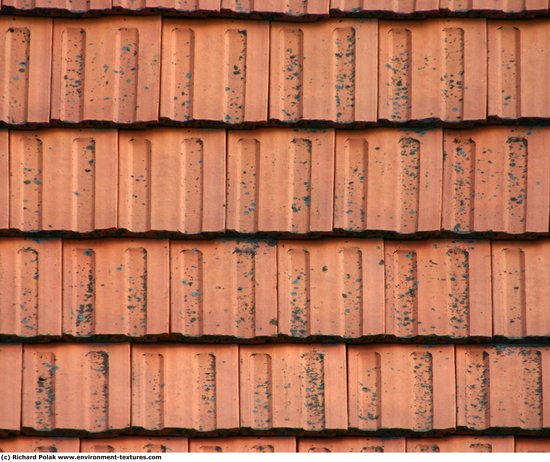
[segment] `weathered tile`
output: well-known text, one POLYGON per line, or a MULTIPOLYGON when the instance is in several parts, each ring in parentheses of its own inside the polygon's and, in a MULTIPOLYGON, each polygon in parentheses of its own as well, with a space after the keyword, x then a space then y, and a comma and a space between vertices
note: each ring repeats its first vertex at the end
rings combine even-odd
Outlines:
POLYGON ((111 10, 111 0, 2 0, 2 7, 4 8, 8 7, 11 9, 24 11, 41 10, 45 10, 49 13, 53 11, 57 12, 80 13, 103 11, 104 10, 111 10))
POLYGON ((253 13, 276 14, 297 17, 308 15, 328 15, 329 11, 329 0, 288 0, 284 1, 280 0, 222 0, 221 5, 221 10, 241 14, 253 13))
POLYGON ((441 217, 441 188, 443 157, 441 152, 442 142, 442 133, 441 129, 429 130, 403 130, 395 129, 373 129, 358 131, 336 131, 336 156, 334 228, 349 231, 378 230, 393 231, 405 234, 421 231, 432 231, 439 230, 441 217))
POLYGON ((53 453, 60 452, 80 452, 80 440, 77 438, 53 438, 31 437, 19 436, 21 437, 4 438, 0 439, 0 452, 22 452, 26 453, 39 452, 49 452, 53 453))
POLYGON ((294 428, 315 431, 329 429, 347 429, 346 392, 346 362, 344 345, 280 345, 240 346, 240 415, 241 427, 256 429, 294 428))
POLYGON ((140 337, 145 335, 169 333, 169 248, 167 240, 125 239, 102 239, 100 240, 65 240, 63 246, 63 285, 63 333, 79 337, 85 337, 93 335, 123 335, 131 337, 140 337))
POLYGON ((0 391, 2 398, 0 401, 0 432, 9 431, 19 431, 21 423, 22 380, 21 372, 22 366, 22 346, 18 344, 0 344, 0 391))
POLYGON ((221 0, 113 0, 113 7, 133 11, 140 11, 145 9, 162 10, 167 10, 182 13, 202 13, 219 12, 220 8, 221 0))
POLYGON ((277 334, 277 248, 274 242, 259 241, 210 240, 212 241, 171 241, 171 332, 188 336, 217 335, 250 338, 258 336, 271 336, 277 334))
POLYGON ((504 1, 500 0, 440 0, 440 8, 442 12, 471 12, 478 11, 483 12, 506 13, 515 13, 532 12, 536 11, 541 12, 548 10, 548 0, 508 0, 504 1))
POLYGON ((359 239, 327 239, 319 241, 279 241, 278 257, 279 333, 294 337, 302 337, 322 335, 356 338, 364 336, 381 335, 385 333, 384 310, 384 242, 380 239, 363 240, 359 239))
POLYGON ((0 130, 0 229, 7 229, 9 226, 9 179, 10 175, 9 168, 9 136, 7 130, 0 130))
POLYGON ((239 452, 243 453, 254 452, 264 453, 283 452, 296 452, 296 438, 292 437, 231 437, 227 438, 194 438, 190 440, 190 452, 239 452))
POLYGON ((349 427, 362 430, 403 429, 418 431, 445 430, 454 428, 456 420, 454 347, 450 345, 440 346, 414 345, 372 345, 367 346, 348 346, 348 367, 349 427))
POLYGON ((270 95, 270 119, 291 122, 302 120, 320 120, 344 123, 375 121, 377 114, 377 20, 347 19, 345 20, 330 20, 312 23, 271 23, 270 95))
POLYGON ((78 430, 93 433, 101 433, 111 430, 120 430, 128 428, 130 423, 130 348, 129 344, 72 344, 25 345, 23 368, 23 408, 22 426, 24 430, 46 431, 63 430, 78 430))
POLYGON ((61 230, 85 232, 116 227, 117 191, 117 132, 113 130, 44 129, 36 131, 11 131, 10 136, 10 227, 26 231, 51 230, 61 230))
POLYGON ((137 453, 151 453, 188 452, 188 439, 184 437, 142 437, 137 436, 133 437, 122 437, 94 439, 81 439, 81 452, 120 452, 124 453, 128 452, 137 453))
POLYGON ((550 452, 550 438, 516 437, 515 440, 515 452, 539 452, 541 453, 546 452, 550 452))
POLYGON ((405 438, 388 438, 366 437, 340 437, 338 438, 300 438, 298 441, 298 452, 317 453, 342 452, 355 452, 368 453, 373 452, 377 453, 386 452, 405 452, 405 438))
POLYGON ((262 129, 251 131, 228 131, 227 225, 228 229, 246 233, 262 231, 273 231, 299 233, 314 231, 332 231, 332 223, 334 167, 334 130, 325 130, 262 129))
POLYGON ((267 119, 269 23, 262 21, 246 21, 228 20, 216 21, 165 19, 163 23, 162 56, 162 84, 160 114, 161 118, 179 122, 194 120, 216 121, 231 124, 246 122, 261 122, 267 119))
POLYGON ((111 17, 76 19, 58 19, 54 20, 52 99, 52 119, 66 122, 103 121, 118 123, 150 122, 158 120, 160 80, 161 17, 131 17, 115 16, 111 17))
POLYGON ((403 14, 435 12, 439 9, 439 0, 395 0, 391 1, 385 0, 331 0, 330 10, 341 13, 360 13, 383 12, 398 14, 403 14))
POLYGON ((463 453, 470 452, 514 452, 514 436, 450 436, 448 437, 426 438, 407 438, 407 452, 459 452, 463 453))

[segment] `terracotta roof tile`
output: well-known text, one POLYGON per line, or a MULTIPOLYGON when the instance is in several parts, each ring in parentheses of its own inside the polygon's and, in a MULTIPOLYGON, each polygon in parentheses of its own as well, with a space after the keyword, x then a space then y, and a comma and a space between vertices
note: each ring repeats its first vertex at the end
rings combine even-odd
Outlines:
POLYGON ((515 452, 550 452, 550 438, 535 438, 515 437, 515 452))
POLYGON ((118 123, 150 122, 158 120, 160 77, 160 52, 161 18, 137 17, 104 17, 81 19, 56 19, 54 24, 52 98, 52 119, 67 122, 98 121, 112 121, 118 123))
POLYGON ((219 12, 221 0, 113 0, 113 8, 119 8, 134 11, 139 11, 151 9, 158 10, 169 10, 181 13, 214 12, 219 12))
POLYGON ((0 344, 0 392, 2 396, 2 400, 0 400, 0 435, 6 431, 18 431, 21 423, 22 379, 20 372, 22 368, 22 349, 21 345, 15 344, 0 344))
POLYGON ((192 119, 224 122, 231 124, 246 122, 261 122, 267 119, 269 23, 256 21, 223 21, 209 22, 194 20, 164 19, 163 24, 162 57, 162 86, 160 114, 161 118, 179 122, 184 122, 192 119))
POLYGON ((413 345, 370 345, 368 346, 348 346, 348 367, 349 427, 363 430, 402 429, 418 431, 443 430, 454 429, 456 420, 455 411, 455 374, 454 347, 449 345, 441 346, 413 345))
POLYGON ((4 17, 0 18, 0 30, 4 44, 0 51, 0 80, 3 90, 0 100, 0 121, 15 125, 27 123, 35 123, 48 122, 49 118, 50 98, 50 85, 52 42, 52 20, 48 18, 4 17))
POLYGON ((22 424, 23 430, 30 429, 39 431, 66 430, 78 430, 94 433, 129 428, 130 420, 130 369, 129 365, 130 349, 128 344, 75 344, 26 345, 24 349, 23 378, 23 413, 22 424))
POLYGON ((339 452, 359 452, 364 453, 369 452, 405 452, 405 438, 387 438, 365 437, 342 437, 340 438, 300 438, 298 441, 298 452, 318 453, 339 452))
POLYGON ((330 240, 317 241, 280 241, 278 260, 279 333, 294 337, 306 337, 310 335, 330 335, 353 338, 369 335, 379 335, 384 333, 384 245, 383 241, 378 239, 370 240, 354 239, 348 240, 330 240))
POLYGON ((289 428, 310 430, 347 429, 346 396, 346 362, 344 345, 309 345, 278 345, 240 346, 240 412, 241 427, 256 429, 289 428))
POLYGON ((540 346, 474 345, 462 346, 456 346, 457 378, 457 425, 462 428, 478 430, 501 428, 538 430, 550 427, 550 410, 547 404, 550 393, 550 382, 547 378, 547 372, 550 367, 550 348, 540 346))
POLYGON ((2 0, 2 8, 11 7, 12 9, 25 11, 34 10, 44 10, 48 12, 48 14, 58 11, 76 13, 82 13, 94 11, 111 10, 111 0, 25 0, 2 0))
POLYGON ((132 426, 149 430, 176 429, 192 429, 204 431, 235 428, 239 427, 238 354, 238 345, 159 345, 134 345, 132 353, 132 426))
POLYGON ((228 131, 227 225, 228 229, 247 233, 259 231, 285 231, 297 233, 303 233, 311 231, 328 231, 332 229, 334 153, 334 130, 318 130, 264 129, 252 131, 228 131))
POLYGON ((411 22, 380 21, 379 28, 380 36, 379 53, 379 119, 399 122, 440 119, 449 122, 486 119, 487 74, 486 63, 486 24, 484 20, 468 19, 431 19, 411 22))
POLYGON ((222 130, 188 130, 163 128, 153 130, 137 131, 121 131, 119 147, 119 227, 138 232, 153 230, 179 231, 188 234, 195 234, 212 231, 223 231, 225 227, 225 147, 226 133, 222 130))
POLYGON ((487 231, 497 231, 515 234, 530 232, 547 232, 549 228, 550 190, 550 161, 547 154, 550 143, 550 129, 531 127, 486 127, 469 130, 448 130, 444 131, 445 151, 443 191, 443 212, 442 229, 458 232, 487 231))
POLYGON ((13 239, 0 239, 0 272, 2 283, 2 287, 0 291, 0 335, 13 335, 23 337, 28 337, 52 335, 61 335, 61 240, 13 239))
POLYGON ((183 437, 116 437, 118 438, 84 439, 81 442, 81 452, 134 452, 143 453, 160 452, 164 453, 173 452, 188 452, 188 439, 183 437))
POLYGON ((385 241, 386 300, 386 333, 397 337, 428 336, 433 335, 457 338, 484 337, 492 337, 491 298, 491 248, 489 242, 447 241, 423 240, 425 241, 385 241))
POLYGON ((483 436, 479 437, 473 436, 451 436, 449 437, 427 438, 407 438, 407 452, 514 452, 514 436, 483 436))
POLYGON ((6 229, 9 225, 9 175, 10 177, 9 168, 9 136, 7 130, 0 130, 0 229, 6 229))
POLYGON ((26 131, 10 131, 10 227, 26 231, 43 230, 65 230, 85 232, 116 227, 117 191, 117 131, 111 130, 46 129, 32 132, 26 131))
POLYGON ((103 240, 66 240, 63 245, 64 277, 63 306, 63 330, 65 334, 81 337, 102 334, 137 336, 168 333, 169 327, 169 250, 168 241, 139 239, 129 240, 107 239, 103 240))
POLYGON ((27 453, 38 452, 80 452, 80 440, 77 438, 52 438, 30 437, 15 437, 13 438, 6 438, 0 439, 0 452, 23 452, 27 453))
POLYGON ((463 12, 480 11, 495 12, 516 13, 521 12, 544 11, 548 11, 548 0, 509 0, 505 1, 499 0, 440 0, 440 9, 444 12, 448 11, 453 12, 463 12))
POLYGON ((199 438, 190 440, 190 452, 258 452, 262 453, 283 452, 296 452, 296 439, 293 437, 235 437, 231 438, 209 438, 201 439, 199 438))
POLYGON ((288 0, 284 1, 280 0, 263 0, 259 1, 251 0, 222 0, 222 11, 230 11, 236 13, 254 13, 281 14, 298 17, 306 15, 328 15, 329 11, 329 0, 288 0))
POLYGON ((436 12, 439 8, 439 0, 394 0, 390 1, 386 0, 331 0, 331 11, 342 13, 360 13, 383 12, 389 12, 399 14, 408 14, 420 12, 436 12))
POLYGON ((392 129, 372 129, 363 131, 336 131, 336 159, 334 227, 350 231, 373 230, 390 230, 405 234, 414 232, 436 230, 440 229, 442 158, 441 154, 442 136, 441 130, 420 131, 392 129))
POLYGON ((284 23, 271 23, 270 100, 270 119, 292 122, 303 119, 310 120, 327 120, 340 123, 349 123, 359 121, 375 121, 377 116, 377 22, 373 20, 332 20, 306 24, 284 23))

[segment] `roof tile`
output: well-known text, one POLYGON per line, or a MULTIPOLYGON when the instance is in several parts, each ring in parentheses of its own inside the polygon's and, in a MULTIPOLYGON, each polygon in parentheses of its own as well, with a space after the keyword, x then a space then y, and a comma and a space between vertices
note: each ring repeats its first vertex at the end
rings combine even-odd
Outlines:
POLYGON ((346 13, 359 13, 382 12, 389 12, 397 14, 408 14, 420 12, 436 12, 439 7, 439 0, 395 0, 391 1, 385 0, 331 0, 331 11, 346 13))
POLYGON ((36 10, 45 10, 49 13, 60 11, 74 13, 82 13, 94 11, 109 10, 111 9, 111 0, 26 0, 2 0, 2 8, 10 7, 14 9, 23 11, 36 10))
POLYGON ((232 438, 199 438, 190 440, 190 452, 258 452, 262 453, 283 452, 296 452, 296 439, 293 437, 236 437, 232 438))
POLYGON ((236 13, 254 13, 281 14, 298 17, 306 15, 328 15, 329 11, 329 0, 288 0, 284 1, 278 0, 263 0, 259 1, 249 0, 222 0, 222 11, 226 10, 236 13))
POLYGON ((17 344, 0 344, 0 391, 2 398, 0 401, 0 433, 7 431, 19 431, 21 422, 22 380, 20 372, 22 368, 22 346, 17 344))
POLYGON ((514 436, 483 436, 479 437, 473 436, 448 436, 450 437, 426 438, 407 438, 407 452, 507 452, 514 452, 514 436))
POLYGON ((450 11, 451 12, 466 12, 477 11, 498 12, 513 13, 537 11, 548 11, 548 0, 509 0, 505 1, 499 0, 440 0, 440 8, 442 12, 450 11))
POLYGON ((6 438, 0 439, 0 452, 23 452, 27 453, 38 452, 80 452, 80 440, 77 438, 52 438, 30 437, 15 437, 13 438, 6 438))
POLYGON ((550 438, 537 438, 519 437, 515 437, 515 452, 550 452, 550 438))
POLYGON ((7 130, 0 130, 0 229, 7 229, 9 226, 9 179, 10 175, 9 168, 9 135, 7 130))
POLYGON ((134 11, 139 11, 151 9, 158 10, 169 10, 182 13, 213 12, 219 12, 220 8, 221 0, 113 0, 113 8, 119 8, 134 11))
POLYGON ((149 453, 188 452, 188 439, 183 437, 116 437, 118 438, 84 439, 81 442, 81 452, 126 452, 149 453))
POLYGON ((300 438, 298 441, 298 452, 317 453, 342 452, 359 452, 364 453, 377 452, 405 452, 405 438, 387 438, 365 437, 342 437, 340 438, 300 438))

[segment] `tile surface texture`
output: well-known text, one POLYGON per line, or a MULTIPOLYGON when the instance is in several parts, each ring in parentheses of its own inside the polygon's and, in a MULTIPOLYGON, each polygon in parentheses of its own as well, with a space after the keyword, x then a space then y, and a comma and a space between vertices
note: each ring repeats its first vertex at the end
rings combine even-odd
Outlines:
POLYGON ((292 437, 231 437, 227 438, 195 438, 190 441, 190 452, 258 452, 262 453, 283 452, 296 452, 296 439, 292 437))
POLYGON ((139 453, 144 452, 188 452, 188 439, 184 437, 118 437, 116 438, 86 439, 81 440, 80 448, 82 452, 135 452, 139 453))

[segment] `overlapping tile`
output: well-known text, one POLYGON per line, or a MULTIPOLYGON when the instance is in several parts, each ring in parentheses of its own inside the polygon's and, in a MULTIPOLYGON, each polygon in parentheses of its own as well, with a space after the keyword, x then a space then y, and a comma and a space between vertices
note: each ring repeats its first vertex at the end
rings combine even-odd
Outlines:
POLYGON ((367 346, 348 346, 348 384, 349 428, 367 430, 405 429, 421 432, 425 431, 454 429, 456 423, 454 347, 449 345, 441 346, 415 345, 371 345, 367 346))
POLYGON ((384 245, 381 239, 363 240, 358 239, 342 240, 330 240, 317 241, 279 241, 278 264, 279 334, 294 337, 302 337, 323 335, 354 338, 384 334, 384 245))
POLYGON ((270 96, 270 118, 286 122, 295 122, 301 120, 318 120, 345 123, 375 121, 377 116, 376 104, 377 100, 377 22, 373 20, 331 20, 307 24, 283 23, 271 23, 270 96))
POLYGON ((149 430, 178 429, 191 429, 203 431, 238 428, 239 420, 238 345, 156 345, 134 345, 132 353, 132 426, 149 430))
POLYGON ((20 429, 21 419, 22 387, 22 378, 21 374, 22 366, 22 346, 18 344, 0 344, 0 392, 2 396, 2 400, 0 400, 0 433, 17 431, 20 429))
POLYGON ((53 13, 63 12, 64 13, 82 13, 106 11, 111 9, 111 0, 2 0, 2 8, 10 11, 14 10, 19 11, 29 11, 53 13))
POLYGON ((405 438, 388 438, 366 437, 341 437, 339 438, 300 438, 298 441, 298 452, 317 453, 342 452, 355 452, 368 453, 373 452, 377 453, 386 452, 405 452, 405 438))
POLYGON ((441 13, 444 14, 448 12, 457 13, 481 12, 504 13, 548 12, 548 0, 508 0, 504 1, 500 0, 439 0, 441 13))
POLYGON ((121 9, 133 11, 153 10, 156 11, 168 11, 180 13, 193 14, 204 13, 202 14, 215 13, 219 13, 220 9, 221 0, 113 0, 113 9, 121 9))
POLYGON ((407 452, 490 452, 514 452, 514 436, 450 436, 448 437, 426 438, 407 438, 407 452))
POLYGON ((225 132, 221 130, 188 130, 163 128, 141 131, 121 131, 119 142, 119 227, 135 232, 158 230, 177 231, 188 234, 197 234, 203 232, 223 231, 225 227, 225 132))
POLYGON ((73 344, 25 345, 23 365, 22 429, 47 432, 72 430, 93 433, 102 433, 112 430, 120 430, 128 428, 130 423, 130 346, 126 344, 73 344))
POLYGON ((236 124, 246 122, 261 122, 267 120, 269 49, 269 23, 261 21, 241 21, 233 20, 210 22, 194 20, 164 19, 163 23, 162 44, 162 84, 160 111, 160 118, 182 123, 191 120, 203 120, 236 124))
POLYGON ((160 83, 161 17, 122 17, 118 16, 87 19, 55 19, 53 45, 54 51, 52 76, 52 119, 72 123, 88 121, 101 122, 106 121, 121 124, 144 122, 153 122, 158 120, 160 83))
POLYGON ((331 0, 330 8, 332 13, 347 14, 374 13, 390 13, 402 15, 416 13, 433 13, 438 11, 439 7, 439 0, 331 0))
POLYGON ((0 439, 0 452, 22 452, 26 453, 39 452, 49 452, 53 453, 62 452, 80 452, 80 440, 77 438, 69 438, 57 437, 53 438, 31 437, 14 437, 0 439))
POLYGON ((330 429, 347 429, 347 408, 342 404, 346 402, 346 362, 344 345, 284 345, 240 346, 240 417, 241 427, 262 430, 281 428, 301 429, 315 431, 330 429))
POLYGON ((190 440, 190 452, 239 452, 243 453, 254 452, 264 453, 283 452, 296 452, 296 439, 293 437, 232 437, 228 438, 194 438, 190 440))
POLYGON ((516 437, 515 442, 515 452, 550 452, 550 438, 540 438, 516 437))
POLYGON ((303 16, 313 15, 318 16, 327 16, 329 12, 329 0, 288 0, 284 1, 280 0, 221 0, 221 11, 239 14, 255 14, 284 15, 299 18, 303 16))
POLYGON ((10 177, 9 168, 9 135, 7 130, 0 130, 0 229, 5 229, 9 227, 9 175, 10 177))
POLYGON ((160 452, 164 453, 175 452, 188 452, 188 439, 184 437, 141 437, 125 437, 92 439, 83 439, 81 442, 81 452, 111 452, 124 453, 128 452, 137 453, 143 453, 160 452))

